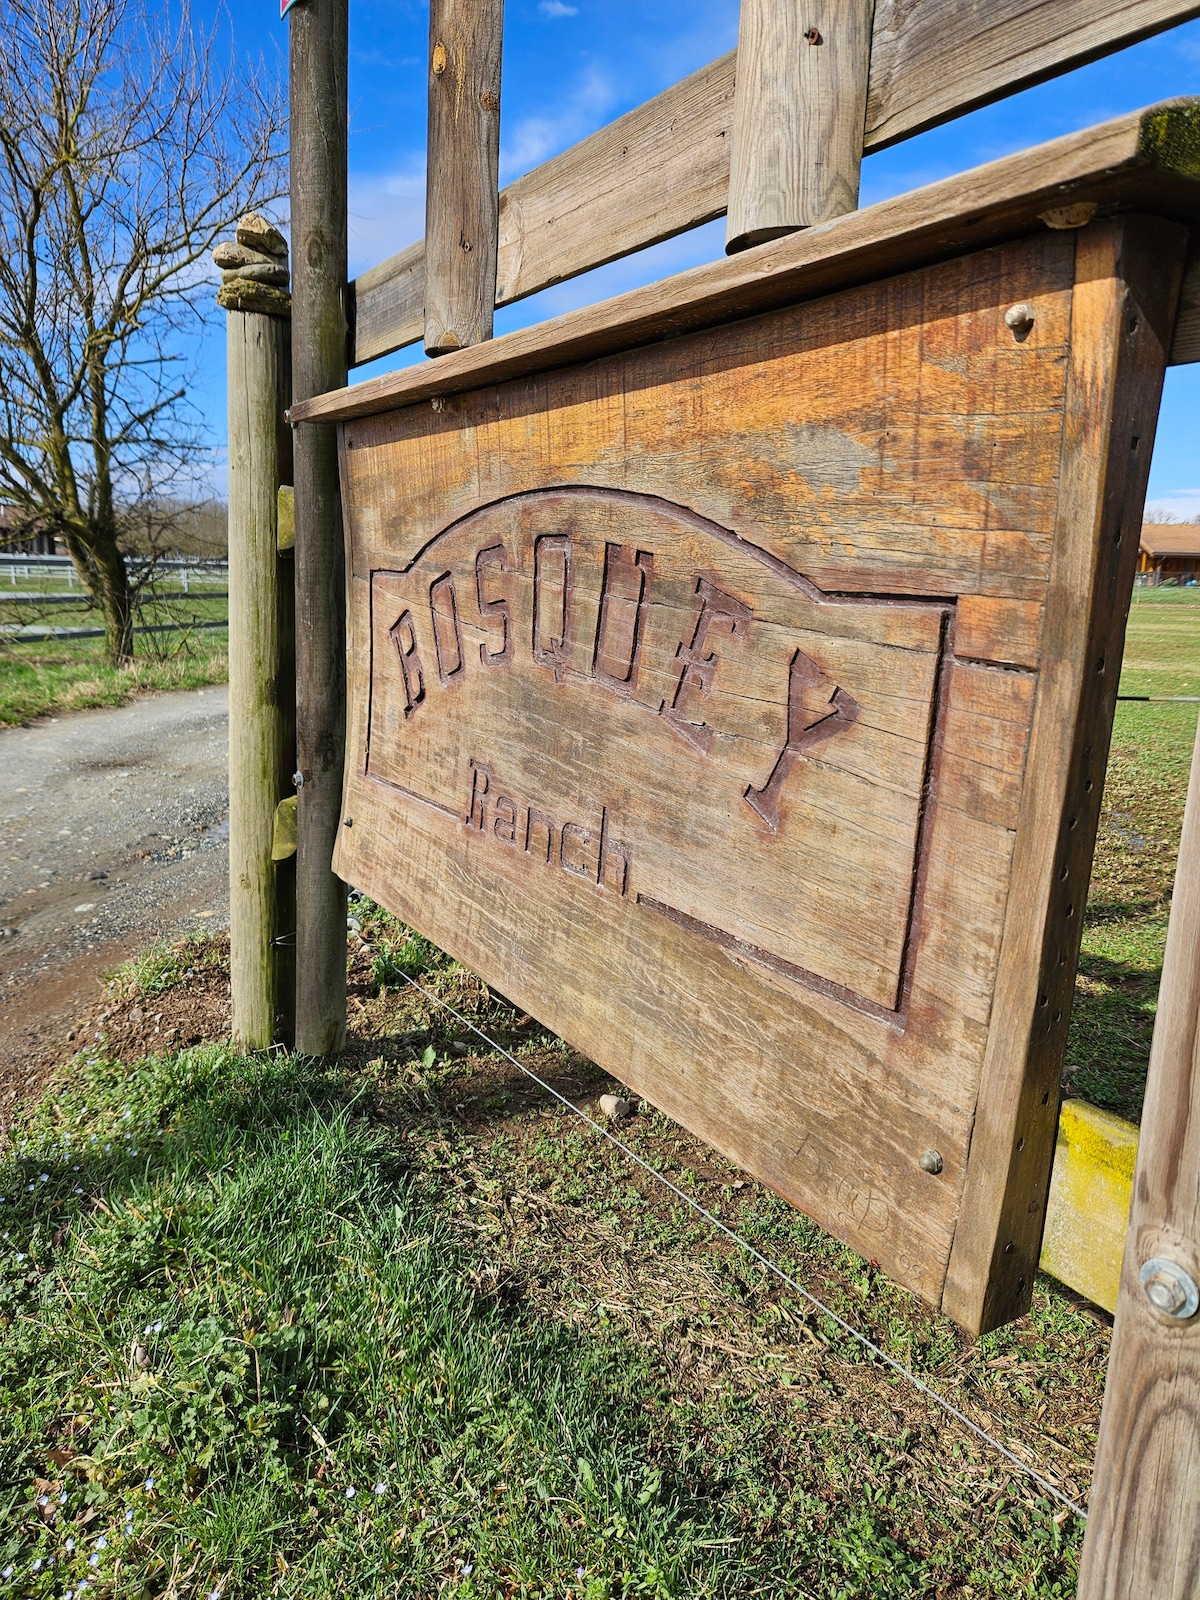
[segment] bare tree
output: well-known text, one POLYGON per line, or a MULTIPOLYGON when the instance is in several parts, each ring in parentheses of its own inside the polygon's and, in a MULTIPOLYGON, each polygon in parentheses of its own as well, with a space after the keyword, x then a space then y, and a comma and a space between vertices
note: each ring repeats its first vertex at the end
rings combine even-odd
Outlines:
POLYGON ((213 302, 207 264, 212 247, 238 214, 281 193, 285 108, 278 80, 217 60, 217 33, 196 35, 185 2, 171 21, 144 0, 0 0, 0 492, 9 531, 52 532, 63 540, 88 591, 104 612, 107 656, 115 663, 133 656, 132 599, 122 549, 127 535, 183 496, 208 456, 204 420, 189 402, 190 339, 213 302))

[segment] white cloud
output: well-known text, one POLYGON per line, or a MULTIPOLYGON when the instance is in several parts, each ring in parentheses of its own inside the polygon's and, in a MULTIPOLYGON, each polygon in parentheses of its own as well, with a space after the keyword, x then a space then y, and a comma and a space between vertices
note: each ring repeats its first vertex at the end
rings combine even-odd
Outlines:
POLYGON ((549 18, 558 18, 574 16, 578 15, 578 7, 564 3, 564 0, 540 0, 538 9, 541 14, 549 18))
POLYGON ((1146 502, 1145 520, 1150 523, 1160 519, 1177 522, 1200 519, 1200 488, 1188 488, 1159 493, 1146 502))
POLYGON ((518 118, 509 129, 502 123, 502 144, 500 156, 501 183, 505 183, 572 145, 607 121, 619 96, 612 79, 602 68, 590 67, 569 91, 565 104, 547 114, 518 118))
POLYGON ((425 222, 425 159, 423 154, 413 153, 396 170, 382 174, 351 174, 348 201, 349 272, 352 278, 423 237, 425 222))

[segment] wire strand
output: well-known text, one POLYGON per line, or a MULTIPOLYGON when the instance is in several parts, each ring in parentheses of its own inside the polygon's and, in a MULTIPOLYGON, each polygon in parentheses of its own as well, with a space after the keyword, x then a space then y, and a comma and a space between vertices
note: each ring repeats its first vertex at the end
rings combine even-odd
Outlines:
POLYGON ((625 1154, 629 1159, 788 1287, 795 1291, 826 1317, 903 1377, 935 1404, 1033 1480, 1081 1520, 1087 1521, 1087 1512, 1059 1488, 863 1333, 833 1310, 778 1265, 690 1195, 653 1168, 642 1156, 506 1049, 451 1004, 401 971, 406 982, 429 1000, 442 1007, 531 1080, 625 1154))

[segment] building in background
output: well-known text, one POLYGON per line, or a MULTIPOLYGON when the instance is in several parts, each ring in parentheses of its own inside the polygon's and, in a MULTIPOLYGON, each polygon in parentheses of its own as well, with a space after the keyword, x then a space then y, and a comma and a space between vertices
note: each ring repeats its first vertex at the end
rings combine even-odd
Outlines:
POLYGON ((1139 550, 1138 582, 1151 585, 1195 583, 1200 580, 1200 523, 1174 524, 1147 524, 1142 527, 1139 550))

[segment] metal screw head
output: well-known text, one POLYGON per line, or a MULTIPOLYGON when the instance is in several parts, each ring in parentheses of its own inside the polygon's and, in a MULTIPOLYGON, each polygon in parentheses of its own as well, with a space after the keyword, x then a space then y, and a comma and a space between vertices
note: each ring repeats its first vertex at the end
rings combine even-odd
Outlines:
POLYGON ((304 786, 305 779, 302 771, 298 769, 292 774, 292 780, 294 787, 298 790, 304 786))
POLYGON ((1154 1257, 1146 1261, 1140 1269, 1139 1280, 1147 1299, 1156 1310, 1177 1320, 1189 1320, 1200 1308, 1200 1288, 1189 1272, 1178 1263, 1165 1258, 1154 1257))
POLYGON ((925 1151, 920 1155, 918 1163, 921 1170, 934 1175, 939 1174, 943 1169, 943 1160, 938 1150, 930 1149, 925 1151))

